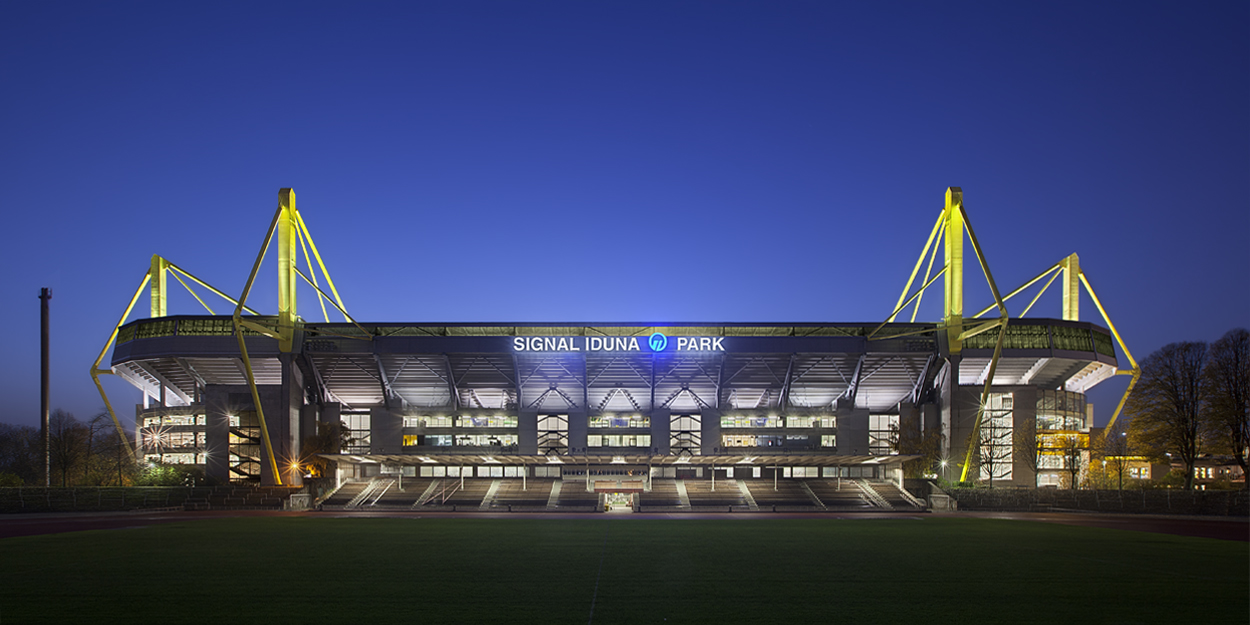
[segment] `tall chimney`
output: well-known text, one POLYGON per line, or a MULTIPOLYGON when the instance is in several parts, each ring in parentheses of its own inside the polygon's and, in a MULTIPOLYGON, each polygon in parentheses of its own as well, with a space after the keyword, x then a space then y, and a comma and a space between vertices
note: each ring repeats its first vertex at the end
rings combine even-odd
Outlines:
POLYGON ((41 302, 41 441, 43 449, 45 486, 50 486, 49 390, 50 379, 49 370, 49 334, 49 304, 52 294, 50 288, 42 288, 39 298, 41 302))

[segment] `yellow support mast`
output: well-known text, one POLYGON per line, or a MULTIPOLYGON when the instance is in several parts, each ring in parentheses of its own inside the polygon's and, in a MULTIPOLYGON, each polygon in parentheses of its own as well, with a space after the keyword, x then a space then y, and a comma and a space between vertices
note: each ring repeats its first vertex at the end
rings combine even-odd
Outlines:
POLYGON ((281 353, 291 353, 294 349, 294 338, 302 323, 298 314, 296 296, 297 278, 301 278, 313 288, 322 302, 328 299, 347 321, 355 325, 362 335, 348 338, 370 340, 371 336, 346 310, 305 223, 298 211, 293 189, 284 188, 279 191, 279 204, 233 314, 236 338, 261 429, 263 443, 270 468, 278 485, 282 482, 255 380, 255 376, 243 334, 245 328, 276 339, 281 353), (267 251, 277 234, 279 302, 277 319, 243 318, 246 301, 254 284, 267 251), (303 248, 306 258, 309 250, 333 294, 332 297, 320 289, 313 266, 308 268, 311 279, 297 268, 298 251, 303 248))
MULTIPOLYGON (((237 303, 234 299, 166 259, 158 255, 153 255, 149 268, 130 300, 117 324, 113 328, 101 351, 90 368, 90 374, 95 385, 116 428, 131 461, 138 461, 135 452, 131 447, 123 428, 100 380, 100 375, 114 375, 111 369, 101 368, 101 364, 116 340, 120 329, 126 322, 143 293, 145 288, 149 288, 150 308, 151 317, 156 318, 166 316, 168 307, 167 275, 173 275, 211 315, 212 311, 193 289, 183 281, 179 274, 232 303, 237 303)), ((257 314, 254 310, 244 307, 251 314, 257 314)))
MULTIPOLYGON (((1114 412, 1106 428, 1110 429, 1116 422, 1141 374, 1140 368, 1090 284, 1086 274, 1080 265, 1079 255, 1072 253, 1008 294, 1004 300, 1014 297, 1048 276, 1048 280, 1033 298, 1019 317, 1024 317, 1058 277, 1063 276, 1062 311, 1062 319, 1069 321, 1080 321, 1080 289, 1083 285, 1130 365, 1129 369, 1117 368, 1116 375, 1129 375, 1131 379, 1114 412)), ((978 318, 993 309, 992 305, 977 313, 973 318, 978 318)))
MULTIPOLYGON (((351 339, 371 340, 371 335, 347 312, 337 289, 303 219, 297 210, 295 194, 291 188, 282 188, 279 193, 279 206, 270 225, 241 296, 236 300, 161 256, 154 255, 140 285, 133 295, 119 322, 115 325, 97 359, 93 362, 90 373, 120 435, 125 439, 125 433, 98 376, 115 373, 100 366, 146 287, 150 295, 150 313, 153 318, 168 316, 168 275, 173 275, 210 314, 216 314, 183 278, 225 299, 235 306, 232 319, 242 361, 260 424, 263 442, 269 465, 278 484, 282 482, 260 399, 254 372, 243 334, 245 328, 277 340, 280 353, 291 353, 295 348, 294 339, 301 325, 296 298, 298 279, 302 279, 313 287, 322 303, 323 315, 329 321, 323 302, 327 301, 360 331, 358 336, 342 336, 351 339), (247 305, 247 299, 258 275, 262 262, 276 233, 278 240, 278 316, 264 317, 247 305), (297 252, 302 249, 309 267, 307 275, 299 269, 297 252), (316 276, 318 268, 331 292, 327 294, 320 287, 316 276)), ((135 453, 127 442, 127 452, 134 461, 135 453)))
POLYGON ((946 271, 944 285, 944 321, 950 353, 959 353, 962 349, 963 313, 963 248, 964 226, 962 211, 962 190, 956 186, 946 189, 943 217, 945 235, 944 240, 944 258, 946 271))
MULTIPOLYGON (((871 341, 908 306, 914 306, 910 319, 915 320, 924 291, 939 279, 943 279, 944 303, 941 329, 945 332, 948 354, 960 355, 964 341, 973 336, 998 328, 998 337, 990 363, 963 467, 961 481, 966 480, 976 442, 1006 334, 1008 315, 1004 299, 1000 294, 964 207, 961 187, 950 187, 946 190, 944 206, 920 254, 894 309, 886 319, 867 335, 871 341), (999 318, 970 325, 964 319, 964 237, 966 233, 994 299, 994 303, 975 317, 997 308, 1000 314, 999 318), (927 255, 929 259, 922 284, 913 294, 912 287, 927 255), (935 274, 932 269, 939 245, 943 248, 943 265, 935 274)), ((926 330, 887 334, 894 337, 926 332, 926 330)))

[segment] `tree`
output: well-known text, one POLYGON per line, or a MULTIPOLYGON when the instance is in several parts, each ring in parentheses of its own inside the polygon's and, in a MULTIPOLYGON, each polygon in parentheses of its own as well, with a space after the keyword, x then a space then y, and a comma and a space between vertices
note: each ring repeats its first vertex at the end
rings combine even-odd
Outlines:
POLYGON ((1105 465, 1110 473, 1116 476, 1118 490, 1123 490, 1123 478, 1129 467, 1129 447, 1127 433, 1124 429, 1123 422, 1119 422, 1112 428, 1105 431, 1100 445, 1105 465))
POLYGON ((1002 421, 986 418, 983 422, 980 431, 979 452, 980 474, 983 479, 987 479, 991 488, 996 478, 1001 479, 1009 478, 1012 473, 1012 447, 1011 430, 1000 426, 1002 421))
POLYGON ((1172 452, 1185 466, 1185 489, 1193 489, 1194 467, 1204 435, 1202 417, 1202 407, 1204 396, 1204 370, 1208 346, 1202 342, 1180 342, 1166 345, 1150 355, 1141 364, 1141 377, 1127 403, 1125 412, 1131 417, 1130 441, 1138 448, 1151 450, 1156 457, 1172 452))
MULTIPOLYGON (((1207 431, 1211 433, 1214 443, 1228 450, 1247 476, 1247 454, 1250 450, 1250 333, 1242 327, 1230 331, 1211 345, 1204 374, 1207 409, 1206 413, 1207 431)), ((1246 485, 1250 489, 1250 479, 1246 485)))
POLYGON ((318 433, 305 437, 301 445, 301 454, 297 464, 313 478, 323 477, 332 464, 320 454, 336 454, 341 453, 341 449, 350 443, 350 432, 344 423, 336 424, 317 422, 316 427, 318 433))
POLYGON ((903 462, 904 476, 911 478, 920 478, 931 472, 938 473, 938 466, 941 460, 944 438, 937 427, 921 432, 921 411, 914 408, 901 414, 897 437, 893 445, 895 451, 902 455, 917 455, 919 459, 903 462))
POLYGON ((1081 457, 1083 450, 1079 436, 1073 435, 1060 437, 1060 449, 1063 459, 1063 467, 1069 474, 1069 487, 1074 490, 1078 488, 1080 484, 1079 478, 1082 466, 1081 457))
POLYGON ((1036 418, 1027 418, 1017 425, 1013 432, 1014 462, 1028 468, 1032 474, 1035 488, 1037 486, 1038 476, 1044 448, 1044 440, 1036 434, 1036 418))
POLYGON ((0 423, 0 472, 15 476, 22 483, 34 483, 40 480, 42 473, 40 448, 41 442, 40 432, 38 428, 0 423))
POLYGON ((57 409, 52 412, 49 418, 49 443, 52 469, 60 473, 62 486, 68 486, 72 474, 80 470, 89 451, 90 430, 86 425, 81 423, 70 413, 57 409))

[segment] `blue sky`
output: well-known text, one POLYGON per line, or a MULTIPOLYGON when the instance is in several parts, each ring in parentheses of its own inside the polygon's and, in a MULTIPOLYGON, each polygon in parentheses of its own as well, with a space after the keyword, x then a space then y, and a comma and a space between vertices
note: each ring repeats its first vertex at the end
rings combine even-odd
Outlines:
MULTIPOLYGON (((38 423, 38 291, 53 288, 53 405, 86 418, 103 406, 86 372, 156 253, 231 293, 240 293, 283 186, 291 188, 352 314, 365 321, 569 321, 573 322, 878 321, 889 313, 951 185, 963 187, 967 210, 1001 289, 1009 290, 1074 251, 1138 360, 1170 341, 1215 339, 1233 327, 1250 325, 1250 10, 1245 3, 869 3, 795 2, 7 3, 0 9, 0 198, 6 236, 0 250, 0 324, 8 330, 0 356, 0 422, 38 423)), ((1105 422, 1125 383, 1122 377, 1090 393, 1105 422)), ((274 269, 269 261, 251 302, 276 310, 274 269)), ((107 383, 122 416, 140 396, 119 380, 107 383)), ((988 289, 969 268, 968 308, 990 303, 988 289)), ((1031 316, 1060 316, 1058 292, 1048 294, 1031 316)), ((197 314, 194 300, 176 295, 170 312, 197 314)), ((939 318, 937 295, 921 316, 939 318)), ((1084 320, 1102 323, 1086 299, 1084 320)), ((301 312, 316 318, 308 292, 301 312)))

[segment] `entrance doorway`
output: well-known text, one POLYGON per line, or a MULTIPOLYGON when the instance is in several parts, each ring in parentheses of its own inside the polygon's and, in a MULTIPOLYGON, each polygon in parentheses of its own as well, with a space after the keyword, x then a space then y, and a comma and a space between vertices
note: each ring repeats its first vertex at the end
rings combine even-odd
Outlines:
POLYGON ((633 493, 610 492, 604 493, 605 509, 606 512, 617 513, 633 513, 633 493))

